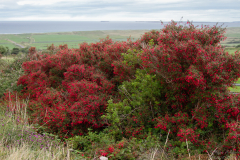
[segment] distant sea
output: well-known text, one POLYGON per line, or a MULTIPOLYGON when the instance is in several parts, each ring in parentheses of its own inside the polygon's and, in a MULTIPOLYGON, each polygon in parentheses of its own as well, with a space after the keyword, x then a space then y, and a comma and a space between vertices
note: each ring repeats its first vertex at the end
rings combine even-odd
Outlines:
MULTIPOLYGON (((82 31, 106 30, 144 30, 161 29, 165 26, 162 25, 160 21, 0 21, 0 34, 13 34, 34 33, 39 33, 60 32, 82 31)), ((218 26, 223 24, 223 27, 240 27, 240 21, 235 21, 237 22, 220 22, 219 21, 218 26)), ((216 25, 217 22, 195 22, 192 24, 201 26, 202 25, 209 25, 211 26, 216 25)), ((168 22, 164 22, 164 24, 170 23, 168 22)))

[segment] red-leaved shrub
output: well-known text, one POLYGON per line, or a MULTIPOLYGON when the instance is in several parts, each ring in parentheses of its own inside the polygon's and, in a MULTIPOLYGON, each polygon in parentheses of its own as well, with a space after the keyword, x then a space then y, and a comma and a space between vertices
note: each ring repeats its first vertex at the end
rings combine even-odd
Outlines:
MULTIPOLYGON (((240 76, 240 54, 229 55, 220 44, 220 41, 224 40, 224 30, 220 27, 204 27, 198 28, 188 22, 185 26, 179 25, 174 21, 164 27, 160 32, 152 31, 145 33, 142 38, 134 43, 137 57, 141 59, 140 67, 142 70, 136 73, 136 79, 126 82, 121 85, 121 102, 109 101, 106 117, 114 126, 116 136, 120 136, 129 138, 133 137, 142 138, 151 132, 153 134, 160 134, 166 139, 168 136, 168 147, 181 149, 181 144, 189 142, 192 149, 196 149, 201 152, 208 151, 223 157, 227 155, 232 151, 236 153, 240 153, 239 120, 240 111, 239 98, 240 96, 231 94, 228 89, 240 76)), ((126 56, 130 64, 136 58, 126 56)), ((185 150, 181 151, 175 149, 175 154, 181 154, 185 150)))
MULTIPOLYGON (((239 155, 240 149, 240 128, 239 124, 240 104, 240 96, 231 94, 228 89, 240 76, 240 54, 229 55, 219 43, 226 38, 223 34, 225 30, 220 27, 204 27, 198 28, 189 22, 184 26, 172 22, 159 31, 151 31, 146 33, 136 42, 129 41, 125 42, 114 42, 107 37, 99 42, 90 44, 84 43, 80 44, 78 49, 69 49, 67 45, 62 45, 56 48, 52 45, 48 48, 51 54, 38 53, 35 48, 30 48, 29 53, 31 61, 23 63, 24 75, 19 78, 18 83, 24 87, 21 92, 21 96, 29 99, 28 111, 31 117, 30 121, 42 125, 46 125, 49 131, 65 137, 85 134, 90 127, 97 131, 112 120, 112 127, 119 130, 113 133, 120 137, 132 137, 143 138, 150 132, 160 133, 164 136, 169 138, 168 147, 180 147, 181 143, 188 142, 200 151, 212 150, 217 155, 227 156, 232 150, 239 155), (100 117, 107 112, 108 108, 107 122, 100 117), (121 85, 122 94, 118 94, 117 89, 121 85), (112 99, 109 103, 107 109, 107 100, 112 99), (139 69, 134 76, 136 68, 139 69), (126 53, 125 58, 121 53, 126 53), (120 98, 124 102, 119 102, 120 98)), ((109 151, 101 150, 102 156, 115 151, 110 147, 109 151)))
POLYGON ((35 48, 30 48, 29 53, 31 60, 22 64, 25 74, 19 78, 18 85, 22 85, 24 88, 21 92, 23 97, 31 99, 30 100, 28 109, 31 117, 31 121, 40 125, 46 125, 49 131, 57 134, 61 136, 65 135, 69 136, 85 134, 90 127, 96 130, 107 124, 100 118, 105 112, 107 101, 116 94, 117 85, 131 77, 124 76, 125 72, 127 73, 128 68, 120 68, 124 65, 120 62, 123 58, 121 54, 127 51, 131 42, 113 42, 111 39, 107 38, 99 42, 90 44, 84 43, 80 44, 79 49, 68 49, 67 45, 62 45, 57 48, 52 45, 48 49, 54 51, 52 54, 46 54, 37 52, 35 48))
MULTIPOLYGON (((240 153, 240 137, 235 135, 239 134, 239 124, 238 122, 240 109, 239 102, 235 96, 229 93, 228 87, 232 85, 240 76, 240 54, 229 55, 220 44, 220 41, 224 40, 224 30, 219 27, 204 27, 198 28, 189 22, 185 27, 174 22, 172 22, 163 28, 161 32, 157 33, 158 38, 154 38, 154 47, 147 46, 141 55, 144 68, 148 68, 152 74, 156 74, 159 80, 165 88, 161 93, 165 95, 165 99, 158 99, 159 102, 164 102, 159 104, 159 114, 156 118, 157 124, 155 127, 166 131, 170 131, 170 135, 175 141, 179 140, 185 142, 190 141, 196 146, 201 146, 205 149, 217 149, 222 152, 216 152, 215 154, 225 155, 232 150, 238 150, 240 153), (225 138, 219 138, 220 135, 225 138), (227 141, 222 143, 218 144, 223 141, 227 141)), ((150 32, 149 35, 145 34, 142 41, 146 41, 154 34, 150 32)))

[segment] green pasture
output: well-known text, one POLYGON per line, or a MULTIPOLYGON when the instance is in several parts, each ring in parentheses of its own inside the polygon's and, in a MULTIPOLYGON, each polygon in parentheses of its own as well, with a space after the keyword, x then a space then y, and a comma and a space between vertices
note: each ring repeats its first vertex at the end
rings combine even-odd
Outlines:
POLYGON ((240 86, 233 86, 235 87, 231 87, 228 89, 232 92, 240 92, 240 86))
POLYGON ((124 40, 128 40, 126 39, 130 37, 131 36, 133 38, 137 39, 146 32, 150 30, 110 30, 108 31, 84 31, 72 32, 75 34, 88 37, 94 39, 98 40, 100 38, 104 38, 108 36, 114 40, 121 40, 119 39, 124 40))
POLYGON ((67 32, 45 33, 41 34, 37 33, 29 34, 8 34, 0 35, 0 43, 2 43, 2 45, 7 46, 10 48, 16 47, 11 42, 4 40, 7 39, 11 40, 26 47, 37 47, 37 49, 46 49, 46 47, 52 44, 56 45, 68 44, 69 48, 74 48, 78 47, 80 43, 86 42, 89 43, 96 42, 107 37, 108 36, 114 41, 126 41, 129 37, 133 40, 139 39, 145 32, 150 31, 148 30, 122 30, 124 31, 118 30, 114 30, 110 31, 83 31, 67 32))
POLYGON ((31 37, 33 41, 30 45, 39 49, 45 49, 52 44, 55 44, 53 45, 57 46, 65 44, 68 44, 68 47, 71 48, 78 48, 78 44, 82 43, 83 42, 92 42, 95 40, 88 37, 72 34, 45 34, 47 35, 41 34, 43 35, 34 35, 31 37))
POLYGON ((10 42, 4 39, 0 39, 0 44, 3 44, 10 43, 10 42))
MULTIPOLYGON (((232 92, 240 92, 240 86, 232 86, 234 87, 229 87, 229 90, 232 92)), ((239 84, 240 84, 240 79, 239 79, 234 83, 239 84)))
POLYGON ((1 43, 3 44, 0 43, 1 46, 8 47, 10 49, 17 47, 18 46, 13 45, 15 44, 9 43, 1 43))
POLYGON ((240 84, 240 79, 239 79, 234 83, 240 84))
POLYGON ((4 39, 3 40, 0 36, 0 45, 3 46, 7 47, 8 46, 13 45, 14 46, 12 43, 4 39))
POLYGON ((58 42, 46 43, 42 42, 44 43, 32 43, 32 45, 30 46, 35 47, 38 49, 45 49, 52 44, 56 45, 54 46, 64 45, 62 44, 67 44, 69 48, 78 48, 80 43, 84 42, 91 43, 95 41, 80 41, 82 42, 76 41, 78 42, 58 42))
POLYGON ((230 54, 235 54, 236 51, 240 51, 240 48, 239 48, 227 47, 229 48, 225 48, 225 51, 229 53, 230 54))
POLYGON ((229 33, 224 35, 227 37, 238 38, 239 40, 240 34, 240 33, 229 33))
POLYGON ((30 38, 31 34, 6 34, 4 35, 0 35, 1 40, 2 39, 5 38, 3 39, 8 39, 13 41, 17 43, 21 43, 19 44, 24 43, 28 43, 29 41, 29 36, 30 38))
POLYGON ((81 41, 86 41, 91 40, 91 38, 83 36, 77 35, 61 35, 55 34, 53 35, 33 35, 32 38, 34 39, 34 43, 40 43, 45 42, 49 43, 56 42, 69 42, 74 41, 78 42, 81 41))
POLYGON ((240 27, 230 27, 232 28, 227 28, 225 35, 227 37, 225 41, 221 42, 222 45, 228 47, 234 47, 240 44, 240 27))
POLYGON ((29 42, 29 39, 30 35, 22 35, 20 34, 16 35, 12 35, 7 38, 15 42, 20 43, 25 43, 29 42))
MULTIPOLYGON (((98 41, 101 39, 105 38, 108 36, 115 41, 125 41, 129 38, 133 39, 131 40, 137 40, 146 32, 150 30, 98 30, 94 31, 80 31, 66 32, 44 33, 21 34, 6 34, 0 35, 0 46, 1 44, 10 48, 16 47, 11 42, 4 40, 7 39, 11 40, 26 47, 37 47, 37 49, 46 49, 46 47, 52 44, 57 45, 64 44, 68 44, 69 48, 77 48, 80 43, 85 42, 90 43, 98 41)), ((227 28, 225 36, 228 38, 224 41, 220 44, 224 46, 228 48, 230 54, 234 53, 234 47, 240 44, 240 27, 234 27, 232 28, 227 28)))
POLYGON ((8 47, 10 49, 15 47, 15 45, 8 41, 4 39, 0 36, 0 44, 1 46, 8 47))

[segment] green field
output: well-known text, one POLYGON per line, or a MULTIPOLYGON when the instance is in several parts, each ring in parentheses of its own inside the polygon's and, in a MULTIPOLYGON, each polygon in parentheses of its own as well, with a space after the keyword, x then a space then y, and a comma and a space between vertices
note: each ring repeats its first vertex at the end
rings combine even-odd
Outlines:
POLYGON ((8 47, 10 49, 17 47, 13 44, 11 43, 3 43, 5 44, 0 44, 1 46, 8 47))
POLYGON ((22 34, 18 35, 11 35, 8 37, 6 38, 9 39, 15 42, 20 43, 24 43, 29 42, 29 38, 28 37, 30 36, 26 35, 20 35, 22 34))
POLYGON ((2 38, 0 38, 0 46, 4 46, 10 48, 10 49, 15 47, 15 45, 8 41, 2 38))
POLYGON ((48 33, 38 34, 40 33, 32 34, 8 34, 0 35, 0 42, 3 46, 7 46, 10 48, 16 47, 15 45, 5 39, 8 39, 17 43, 25 47, 35 47, 38 49, 46 49, 46 47, 52 44, 57 45, 68 44, 69 48, 78 48, 79 44, 85 42, 90 43, 99 41, 99 40, 107 37, 108 36, 115 41, 125 41, 130 37, 134 40, 138 39, 146 32, 150 30, 112 30, 110 31, 88 31, 68 32, 52 33, 48 33))
POLYGON ((9 43, 9 41, 2 39, 0 39, 0 44, 4 44, 9 43))
POLYGON ((231 28, 227 28, 225 35, 227 37, 225 41, 221 42, 221 45, 225 46, 225 50, 231 54, 234 54, 236 50, 237 51, 240 51, 240 48, 236 48, 237 45, 240 45, 240 27, 233 27, 231 28))
POLYGON ((228 89, 232 92, 240 92, 240 86, 233 86, 235 87, 231 87, 228 89))
POLYGON ((228 47, 226 47, 225 51, 229 53, 230 54, 235 54, 236 51, 240 51, 240 48, 228 47))
POLYGON ((232 28, 227 28, 225 35, 227 38, 226 40, 221 43, 223 46, 230 47, 234 47, 238 45, 240 45, 240 27, 230 27, 232 28))
POLYGON ((95 40, 88 37, 78 35, 74 34, 51 34, 49 35, 34 35, 31 37, 33 41, 32 44, 34 47, 43 49, 52 44, 53 42, 54 44, 55 45, 68 44, 69 48, 74 48, 78 47, 78 44, 82 42, 91 42, 95 40))
MULTIPOLYGON (((232 92, 240 92, 240 86, 232 86, 234 87, 229 87, 229 90, 232 92)), ((239 79, 234 83, 240 84, 240 79, 239 79)))

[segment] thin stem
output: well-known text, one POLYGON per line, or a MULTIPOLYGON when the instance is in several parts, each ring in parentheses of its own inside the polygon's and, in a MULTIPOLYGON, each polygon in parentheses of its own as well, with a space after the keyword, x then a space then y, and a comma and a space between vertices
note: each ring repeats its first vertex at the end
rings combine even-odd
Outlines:
POLYGON ((187 139, 186 138, 187 150, 189 155, 189 159, 191 160, 191 156, 189 151, 187 139))
POLYGON ((163 151, 161 158, 162 159, 163 158, 163 154, 167 143, 168 142, 168 138, 170 131, 170 129, 169 129, 166 141, 164 146, 163 151))

